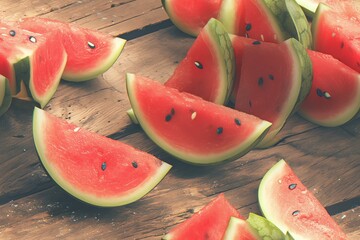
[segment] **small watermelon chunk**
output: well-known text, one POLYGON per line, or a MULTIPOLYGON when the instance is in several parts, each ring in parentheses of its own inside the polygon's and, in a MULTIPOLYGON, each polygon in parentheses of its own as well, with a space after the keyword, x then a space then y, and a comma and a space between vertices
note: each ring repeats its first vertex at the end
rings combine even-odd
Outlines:
POLYGON ((267 134, 257 147, 268 147, 274 144, 277 139, 275 137, 282 128, 289 116, 296 111, 299 105, 308 93, 311 87, 312 75, 312 70, 311 61, 304 47, 296 39, 289 39, 280 44, 269 43, 267 44, 258 44, 247 46, 244 50, 243 55, 240 81, 236 97, 235 108, 239 110, 256 116, 272 123, 272 126, 267 134))
POLYGON ((167 87, 156 81, 143 77, 127 74, 126 81, 128 94, 132 108, 139 123, 148 136, 160 147, 174 156, 189 163, 201 165, 212 164, 218 163, 227 160, 231 160, 241 156, 248 152, 263 136, 267 131, 271 124, 256 117, 216 104, 206 101, 194 95, 184 92, 180 92, 176 89, 167 87))
POLYGON ((314 40, 314 50, 332 55, 334 57, 358 72, 360 72, 360 27, 359 29, 360 20, 357 20, 359 13, 355 18, 350 14, 331 9, 331 8, 324 4, 320 3, 315 15, 312 25, 312 29, 314 40))
POLYGON ((182 92, 183 91, 196 95, 208 101, 223 105, 227 100, 231 91, 234 77, 235 66, 234 61, 234 53, 231 42, 228 35, 225 31, 222 24, 212 17, 202 30, 189 50, 185 58, 180 63, 175 70, 173 74, 165 84, 166 86, 175 88, 182 92))
POLYGON ((258 234, 257 232, 246 220, 234 217, 231 217, 225 233, 222 239, 223 240, 260 240, 262 239, 258 234))
POLYGON ((45 18, 33 17, 21 19, 18 23, 20 27, 37 33, 55 32, 59 34, 58 41, 64 45, 68 58, 62 78, 69 81, 84 81, 96 78, 99 75, 105 72, 113 65, 120 55, 126 42, 125 40, 118 37, 114 37, 108 34, 103 33, 99 31, 83 28, 72 24, 45 18))
POLYGON ((29 93, 34 100, 39 103, 41 107, 45 106, 54 94, 58 86, 67 60, 67 56, 62 44, 58 42, 59 34, 53 33, 38 34, 12 26, 2 22, 0 29, 0 41, 6 43, 0 47, 0 62, 2 66, 0 69, 0 73, 9 79, 10 83, 10 87, 14 96, 20 91, 22 83, 25 83, 29 93))
POLYGON ((173 23, 182 31, 188 34, 193 36, 197 36, 201 30, 211 18, 216 18, 218 15, 222 1, 222 0, 166 0, 162 0, 162 4, 166 12, 173 23))
POLYGON ((9 109, 12 99, 10 87, 8 81, 4 76, 0 75, 0 116, 1 116, 9 109))
POLYGON ((209 240, 220 240, 224 234, 226 230, 228 224, 231 217, 243 218, 238 212, 227 200, 223 194, 219 194, 219 195, 199 211, 190 218, 179 224, 168 233, 161 239, 166 240, 200 240, 204 239, 209 240))
POLYGON ((313 82, 310 92, 301 105, 299 112, 304 118, 314 123, 324 126, 333 127, 342 125, 354 118, 360 110, 360 74, 330 55, 308 50, 308 53, 311 59, 313 68, 313 82))
POLYGON ((273 223, 284 233, 288 232, 295 239, 314 239, 331 240, 336 239, 338 240, 347 239, 345 234, 322 205, 315 197, 310 190, 305 187, 290 167, 284 160, 280 160, 267 172, 261 181, 258 192, 259 203, 264 216, 273 223))
POLYGON ((109 207, 124 205, 136 201, 145 195, 159 183, 170 169, 171 165, 161 161, 153 156, 125 144, 88 131, 54 116, 38 108, 35 108, 33 118, 33 133, 35 145, 41 161, 49 175, 57 184, 70 194, 79 199, 87 203, 98 206, 109 207))

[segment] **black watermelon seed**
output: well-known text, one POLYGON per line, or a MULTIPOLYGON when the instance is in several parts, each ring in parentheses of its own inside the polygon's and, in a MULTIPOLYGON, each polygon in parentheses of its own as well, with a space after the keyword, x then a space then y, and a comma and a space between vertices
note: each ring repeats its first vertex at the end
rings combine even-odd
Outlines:
POLYGON ((321 89, 317 88, 316 91, 317 95, 320 97, 324 96, 323 95, 323 91, 321 89))
POLYGON ((167 116, 166 114, 165 121, 168 122, 172 119, 172 115, 171 114, 168 114, 167 116))
POLYGON ((258 80, 258 85, 261 86, 263 85, 264 81, 264 80, 261 76, 258 80))
POLYGON ((171 110, 171 115, 174 115, 175 113, 175 109, 173 107, 171 110))
POLYGON ((262 43, 259 41, 255 41, 251 44, 256 45, 260 45, 262 43))
POLYGON ((290 184, 289 187, 290 190, 294 190, 297 186, 297 184, 293 183, 294 184, 290 184))
POLYGON ((293 212, 292 215, 295 216, 299 215, 301 213, 299 212, 301 211, 297 210, 293 212))
POLYGON ((107 167, 106 162, 104 162, 101 164, 101 168, 104 172, 106 168, 107 167))
POLYGON ((330 99, 331 97, 331 96, 328 92, 324 92, 323 95, 325 98, 326 99, 330 99))
POLYGON ((272 74, 268 74, 270 75, 268 76, 270 80, 274 80, 274 76, 272 74))
POLYGON ((37 40, 34 36, 30 36, 29 39, 30 42, 35 43, 37 42, 37 40))
POLYGON ((234 119, 236 125, 240 126, 241 125, 241 121, 237 118, 234 119))
POLYGON ((194 63, 197 68, 199 69, 203 69, 203 66, 200 62, 196 61, 194 63))
POLYGON ((138 164, 135 160, 134 162, 133 160, 132 165, 134 168, 138 168, 138 164))
POLYGON ((218 127, 216 131, 217 133, 218 134, 222 134, 223 132, 223 127, 218 127))
POLYGON ((252 27, 252 26, 249 22, 247 25, 246 23, 245 29, 246 31, 250 31, 252 27))
POLYGON ((344 42, 341 42, 340 48, 342 48, 340 49, 344 48, 344 42))
POLYGON ((17 33, 13 30, 10 30, 9 33, 10 36, 14 37, 16 34, 17 33))
POLYGON ((249 107, 252 107, 252 103, 250 99, 249 102, 249 107))
POLYGON ((92 49, 95 49, 95 44, 89 41, 87 42, 88 46, 92 49))

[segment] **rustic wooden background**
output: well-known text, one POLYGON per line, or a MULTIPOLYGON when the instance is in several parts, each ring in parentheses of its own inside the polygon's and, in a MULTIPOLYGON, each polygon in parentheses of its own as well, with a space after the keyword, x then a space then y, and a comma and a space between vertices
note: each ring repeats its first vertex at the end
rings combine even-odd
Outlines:
POLYGON ((220 193, 224 192, 229 201, 245 216, 251 211, 259 213, 257 201, 257 188, 262 177, 273 164, 283 157, 288 162, 303 182, 323 204, 351 239, 360 239, 360 120, 356 120, 344 126, 335 128, 325 128, 314 125, 294 114, 281 133, 282 141, 276 146, 266 150, 254 150, 238 160, 218 166, 206 167, 195 167, 177 161, 157 147, 150 141, 138 126, 132 125, 125 112, 130 106, 127 98, 124 80, 126 72, 144 75, 163 82, 169 77, 179 61, 185 56, 194 39, 182 33, 173 26, 162 8, 160 0, 115 0, 111 1, 97 0, 22 0, 18 1, 0 0, 1 19, 15 20, 22 17, 37 16, 47 17, 70 22, 125 38, 128 42, 120 58, 111 69, 96 79, 82 83, 71 83, 63 81, 52 100, 44 109, 82 127, 124 142, 151 153, 173 165, 173 169, 157 187, 142 199, 133 204, 116 208, 99 208, 87 205, 72 198, 52 182, 41 167, 34 146, 32 136, 32 119, 33 103, 14 100, 10 109, 0 120, 0 239, 159 239, 176 224, 188 218, 220 193))

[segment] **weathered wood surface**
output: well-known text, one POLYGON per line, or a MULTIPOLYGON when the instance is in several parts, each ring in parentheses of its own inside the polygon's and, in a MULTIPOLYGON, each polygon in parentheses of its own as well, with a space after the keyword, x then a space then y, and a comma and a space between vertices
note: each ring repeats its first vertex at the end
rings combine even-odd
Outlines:
POLYGON ((50 112, 82 127, 130 144, 151 153, 173 165, 173 169, 157 187, 138 202, 119 208, 105 209, 89 206, 70 197, 50 180, 40 165, 32 139, 32 116, 33 104, 15 101, 9 111, 0 119, 0 239, 158 239, 172 227, 192 215, 219 193, 224 192, 229 201, 245 216, 251 211, 259 213, 257 202, 257 188, 262 176, 279 159, 284 158, 291 166, 304 183, 327 208, 351 239, 359 239, 360 206, 360 119, 338 128, 322 128, 305 121, 296 115, 291 118, 281 133, 282 140, 277 146, 264 150, 254 150, 240 159, 223 165, 208 167, 195 167, 177 161, 154 145, 146 136, 138 126, 132 125, 125 112, 130 107, 125 88, 124 78, 126 71, 150 77, 163 82, 170 76, 177 63, 184 57, 193 40, 173 27, 164 27, 167 17, 162 9, 160 0, 76 1, 72 0, 60 1, 35 1, 25 0, 17 2, 0 0, 1 17, 13 20, 25 16, 43 16, 71 22, 117 35, 136 32, 128 42, 120 58, 110 70, 98 78, 88 82, 80 83, 62 82, 52 100, 45 109, 50 112))

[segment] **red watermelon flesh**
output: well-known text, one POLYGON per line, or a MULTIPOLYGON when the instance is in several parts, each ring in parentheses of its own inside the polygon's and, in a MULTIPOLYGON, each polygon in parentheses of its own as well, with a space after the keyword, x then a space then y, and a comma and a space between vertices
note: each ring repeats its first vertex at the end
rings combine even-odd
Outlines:
POLYGON ((246 220, 234 217, 231 217, 231 218, 227 227, 226 231, 222 240, 260 240, 262 239, 246 220))
POLYGON ((220 194, 214 199, 199 211, 190 218, 179 224, 163 237, 164 240, 221 240, 226 230, 228 224, 231 217, 243 218, 238 212, 227 200, 224 195, 225 194, 220 194))
POLYGON ((264 42, 260 42, 257 40, 253 39, 235 35, 231 34, 230 37, 234 51, 235 59, 235 76, 232 93, 231 94, 231 99, 234 103, 235 102, 236 96, 239 86, 239 84, 241 76, 242 62, 244 49, 248 46, 254 44, 252 45, 263 44, 268 44, 264 42))
POLYGON ((241 75, 238 90, 236 95, 235 108, 246 113, 255 115, 272 123, 272 126, 263 140, 259 143, 259 147, 267 147, 273 144, 276 135, 281 129, 290 115, 309 91, 311 84, 311 75, 305 75, 313 72, 311 71, 311 63, 304 48, 301 44, 292 38, 280 44, 269 43, 267 44, 257 44, 248 46, 244 49, 242 62, 241 75))
POLYGON ((314 50, 331 55, 360 73, 360 30, 359 26, 360 22, 358 18, 359 14, 355 17, 351 16, 351 13, 345 12, 341 12, 334 10, 323 4, 319 4, 312 26, 312 30, 314 39, 314 50))
POLYGON ((59 34, 58 41, 64 45, 68 58, 62 78, 71 81, 83 81, 95 78, 109 69, 115 62, 120 55, 122 51, 126 41, 123 39, 106 34, 99 31, 84 28, 71 24, 55 20, 44 18, 33 17, 21 19, 18 23, 21 28, 40 33, 55 32, 59 34))
POLYGON ((308 53, 311 59, 313 67, 313 81, 310 93, 305 99, 301 105, 299 112, 305 118, 317 124, 324 126, 338 126, 343 124, 352 119, 360 110, 360 74, 336 59, 329 55, 318 52, 308 50, 308 53))
POLYGON ((201 165, 212 164, 218 163, 227 160, 232 160, 248 152, 263 136, 271 124, 258 118, 227 107, 206 101, 194 95, 183 92, 180 92, 176 89, 167 87, 156 81, 143 77, 127 74, 127 90, 131 105, 137 119, 141 126, 150 138, 159 146, 166 151, 178 158, 189 163, 201 165))
POLYGON ((175 88, 182 92, 187 92, 203 98, 205 100, 220 104, 226 103, 232 86, 234 75, 234 58, 233 49, 230 40, 221 23, 214 19, 210 19, 206 26, 202 29, 200 33, 189 50, 186 56, 177 67, 172 75, 167 81, 165 85, 169 87, 175 88))
POLYGON ((193 36, 197 36, 201 30, 211 18, 216 18, 218 15, 222 1, 223 0, 195 0, 197 1, 189 0, 162 0, 162 5, 172 21, 178 28, 184 32, 193 36))
POLYGON ((24 30, 17 27, 8 25, 5 23, 1 23, 0 34, 0 39, 5 43, 1 50, 0 61, 4 64, 5 68, 0 69, 1 73, 9 79, 13 95, 20 91, 21 82, 25 83, 33 99, 43 107, 46 105, 56 91, 58 85, 66 63, 67 56, 62 44, 58 42, 59 34, 55 33, 39 34, 24 30))
POLYGON ((107 207, 124 205, 135 201, 141 198, 157 185, 166 174, 172 166, 163 162, 151 155, 141 151, 121 142, 107 138, 74 125, 56 117, 38 108, 35 108, 33 119, 33 133, 35 145, 41 161, 46 170, 52 179, 61 187, 66 191, 75 197, 87 203, 99 206, 107 207))
POLYGON ((287 163, 282 159, 268 171, 263 178, 260 184, 258 194, 260 207, 265 217, 279 228, 284 233, 289 232, 294 239, 302 239, 343 240, 347 239, 345 234, 322 205, 316 198, 311 191, 306 188, 287 163))

